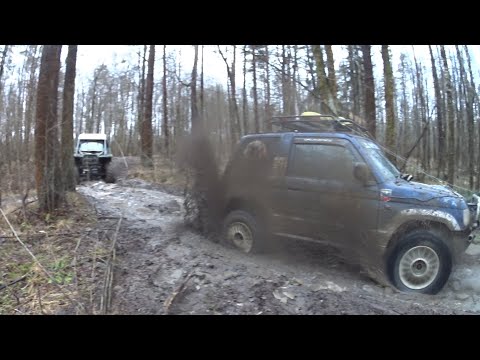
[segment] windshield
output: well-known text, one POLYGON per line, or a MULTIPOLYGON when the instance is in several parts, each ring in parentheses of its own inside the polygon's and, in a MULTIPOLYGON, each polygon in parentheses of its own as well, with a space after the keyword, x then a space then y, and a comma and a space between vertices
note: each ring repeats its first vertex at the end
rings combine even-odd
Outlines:
POLYGON ((104 148, 103 141, 85 141, 80 144, 79 151, 84 152, 103 152, 104 148))
POLYGON ((375 169, 377 173, 379 173, 383 180, 391 180, 396 178, 400 175, 400 171, 392 164, 377 145, 372 142, 368 140, 362 139, 358 140, 367 153, 369 158, 372 162, 375 169))

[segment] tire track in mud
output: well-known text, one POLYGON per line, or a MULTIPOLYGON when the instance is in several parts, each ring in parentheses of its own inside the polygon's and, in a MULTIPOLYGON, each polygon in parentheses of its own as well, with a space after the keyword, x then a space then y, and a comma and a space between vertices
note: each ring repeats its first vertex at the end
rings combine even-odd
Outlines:
POLYGON ((231 248, 214 243, 186 229, 183 224, 183 198, 138 179, 130 179, 114 184, 99 182, 84 183, 76 188, 97 208, 100 225, 113 228, 119 217, 123 217, 117 244, 117 262, 114 275, 112 313, 117 314, 345 314, 457 314, 480 312, 480 255, 465 255, 465 262, 454 271, 448 284, 440 294, 433 296, 404 294, 377 285, 354 266, 346 263, 331 249, 315 245, 294 243, 284 244, 271 253, 259 255, 245 255, 231 248))

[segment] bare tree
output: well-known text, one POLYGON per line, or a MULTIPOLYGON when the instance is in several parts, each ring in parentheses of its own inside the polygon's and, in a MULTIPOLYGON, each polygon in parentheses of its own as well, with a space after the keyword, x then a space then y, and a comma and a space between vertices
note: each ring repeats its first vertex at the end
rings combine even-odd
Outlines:
POLYGON ((419 99, 420 104, 417 103, 417 107, 420 106, 420 114, 422 125, 422 129, 420 135, 422 139, 421 156, 422 165, 425 170, 429 169, 428 142, 429 122, 427 119, 427 103, 425 95, 422 70, 420 64, 417 60, 414 49, 413 49, 416 77, 416 84, 417 92, 419 99))
POLYGON ((97 94, 96 94, 98 78, 99 74, 98 68, 94 70, 93 85, 91 98, 91 102, 90 115, 87 120, 85 126, 85 132, 89 133, 93 133, 94 129, 95 120, 95 109, 97 94))
POLYGON ((258 102, 257 81, 257 65, 256 46, 252 44, 252 61, 253 83, 253 92, 254 106, 253 104, 254 112, 254 120, 255 132, 259 133, 260 129, 260 123, 258 109, 258 102))
POLYGON ((150 45, 148 63, 148 65, 145 94, 145 102, 144 117, 142 122, 141 137, 142 150, 141 155, 143 167, 151 167, 153 164, 153 148, 152 121, 153 93, 155 52, 155 45, 150 45))
POLYGON ((269 46, 267 44, 265 47, 265 80, 266 90, 265 111, 265 115, 267 122, 266 120, 265 127, 266 131, 271 131, 272 129, 271 119, 272 117, 271 93, 270 76, 270 68, 269 64, 270 58, 269 46))
POLYGON ((3 85, 2 81, 3 79, 3 75, 5 66, 6 58, 9 47, 9 45, 4 45, 0 62, 0 94, 2 93, 3 85))
MULTIPOLYGON (((474 188, 473 179, 475 171, 474 161, 475 163, 474 148, 474 106, 476 94, 474 81, 471 64, 471 59, 467 45, 463 47, 466 55, 468 68, 470 77, 467 83, 466 107, 467 115, 468 143, 469 165, 469 180, 470 188, 473 189, 474 188)), ((476 189, 479 189, 480 185, 480 177, 477 173, 477 180, 476 189)))
POLYGON ((431 59, 432 71, 436 103, 436 109, 438 129, 438 167, 437 176, 442 176, 442 178, 444 174, 445 146, 445 134, 442 107, 443 98, 441 93, 439 81, 436 66, 435 60, 430 44, 429 49, 431 59))
POLYGON ((30 147, 32 124, 34 121, 35 112, 34 105, 36 88, 38 63, 37 55, 38 45, 34 45, 30 47, 30 51, 27 56, 29 57, 30 64, 28 85, 27 92, 26 106, 25 113, 25 127, 24 146, 23 150, 24 154, 24 161, 29 162, 31 154, 30 147))
MULTIPOLYGON (((395 139, 396 137, 395 123, 394 94, 394 81, 392 68, 390 60, 389 45, 382 45, 382 56, 384 65, 385 97, 386 123, 386 147, 392 151, 395 149, 396 143, 395 139)), ((395 163, 397 158, 390 156, 391 160, 395 163)))
POLYGON ((57 103, 60 63, 61 45, 44 45, 41 62, 37 94, 35 141, 36 185, 40 211, 50 213, 55 211, 64 201, 64 196, 59 169, 59 144, 57 134, 58 123, 57 112, 57 103))
POLYGON ((372 62, 371 57, 371 45, 362 45, 363 61, 365 76, 365 109, 366 127, 369 133, 375 138, 376 136, 376 116, 375 93, 375 86, 374 79, 372 62))
MULTIPOLYGON (((137 128, 140 133, 143 127, 144 114, 145 106, 145 67, 146 59, 147 45, 144 45, 143 50, 143 56, 138 52, 139 57, 139 61, 141 64, 141 71, 139 74, 139 80, 137 108, 138 108, 137 115, 138 115, 137 120, 137 128)), ((134 136, 136 137, 138 133, 134 136)))
POLYGON ((203 125, 198 113, 197 94, 197 75, 198 53, 198 45, 194 45, 194 62, 192 70, 190 88, 191 86, 191 113, 192 133, 196 133, 202 129, 203 125))
POLYGON ((443 61, 443 64, 445 79, 447 107, 447 113, 448 135, 448 152, 447 159, 448 165, 447 180, 450 184, 454 184, 455 166, 455 116, 453 98, 453 93, 451 79, 447 60, 444 46, 442 44, 440 47, 441 56, 443 61))
MULTIPOLYGON (((335 99, 329 86, 327 75, 327 67, 325 63, 323 52, 323 48, 319 45, 312 45, 312 51, 315 59, 316 65, 317 82, 318 86, 318 92, 322 100, 322 108, 326 108, 331 113, 337 115, 337 108, 335 99)), ((336 79, 335 81, 335 89, 336 87, 336 79)), ((324 111, 323 109, 320 111, 324 111)))
POLYGON ((247 45, 245 45, 243 49, 244 58, 243 63, 243 79, 242 100, 242 109, 243 123, 244 133, 248 133, 249 131, 248 103, 247 94, 246 80, 247 78, 247 45))
POLYGON ((66 68, 65 73, 63 94, 62 115, 62 168, 64 175, 64 182, 65 190, 70 191, 75 190, 75 181, 73 153, 74 144, 73 143, 73 125, 74 103, 76 69, 77 45, 69 45, 66 61, 66 68))
POLYGON ((204 45, 202 45, 201 50, 201 68, 200 89, 200 115, 204 120, 205 116, 205 104, 204 83, 204 45))
POLYGON ((241 132, 241 128, 239 112, 236 93, 236 45, 233 45, 233 54, 231 66, 229 63, 226 56, 222 51, 221 47, 218 44, 218 50, 223 60, 226 64, 227 74, 229 81, 231 97, 230 106, 230 117, 233 123, 231 126, 231 141, 233 146, 239 138, 241 132))
POLYGON ((168 112, 168 108, 167 77, 167 73, 166 50, 166 45, 164 45, 163 50, 163 77, 162 81, 163 93, 163 125, 162 125, 164 137, 164 145, 167 156, 170 154, 169 149, 169 129, 168 112))
POLYGON ((333 94, 336 94, 337 90, 336 76, 335 74, 334 59, 332 47, 331 45, 325 45, 325 49, 327 57, 328 80, 329 86, 333 94))

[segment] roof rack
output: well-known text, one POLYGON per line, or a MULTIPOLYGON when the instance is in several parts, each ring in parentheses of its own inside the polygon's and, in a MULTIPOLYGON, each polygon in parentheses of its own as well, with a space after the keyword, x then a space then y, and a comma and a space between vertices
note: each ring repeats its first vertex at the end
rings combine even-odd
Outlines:
POLYGON ((272 117, 271 123, 279 128, 276 132, 349 132, 368 137, 370 137, 366 129, 352 120, 341 117, 336 117, 329 115, 317 114, 319 115, 304 115, 278 116, 272 117))

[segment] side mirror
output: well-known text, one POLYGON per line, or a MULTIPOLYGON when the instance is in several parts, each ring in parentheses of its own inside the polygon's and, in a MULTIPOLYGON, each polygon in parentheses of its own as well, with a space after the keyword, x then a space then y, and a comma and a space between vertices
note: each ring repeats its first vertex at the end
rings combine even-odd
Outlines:
POLYGON ((354 174, 355 178, 362 182, 362 184, 366 185, 368 183, 369 179, 370 172, 368 167, 366 163, 360 162, 362 163, 355 163, 354 170, 354 174))

